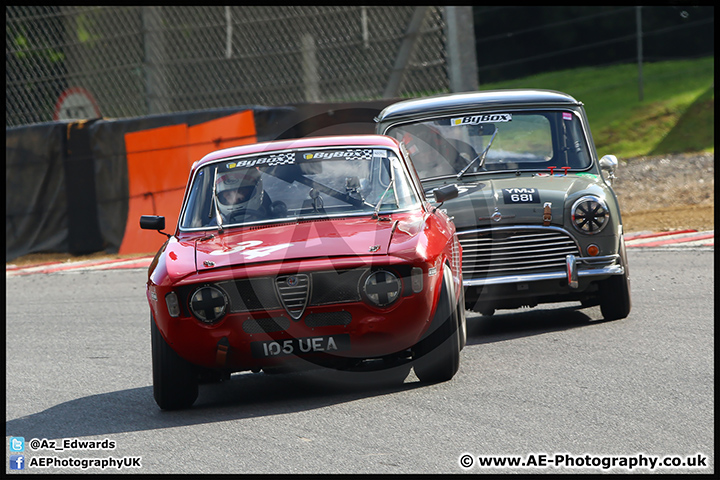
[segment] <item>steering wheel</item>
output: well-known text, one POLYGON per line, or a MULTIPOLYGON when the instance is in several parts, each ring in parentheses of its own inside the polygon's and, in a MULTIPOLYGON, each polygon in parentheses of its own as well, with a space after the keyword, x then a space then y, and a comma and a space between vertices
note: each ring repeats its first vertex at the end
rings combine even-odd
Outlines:
POLYGON ((273 218, 283 218, 287 216, 288 209, 286 204, 282 201, 276 201, 272 202, 270 210, 273 218))
POLYGON ((254 217, 257 219, 263 219, 267 217, 266 214, 260 211, 251 209, 247 209, 232 216, 232 220, 236 221, 241 218, 245 218, 248 216, 254 217))

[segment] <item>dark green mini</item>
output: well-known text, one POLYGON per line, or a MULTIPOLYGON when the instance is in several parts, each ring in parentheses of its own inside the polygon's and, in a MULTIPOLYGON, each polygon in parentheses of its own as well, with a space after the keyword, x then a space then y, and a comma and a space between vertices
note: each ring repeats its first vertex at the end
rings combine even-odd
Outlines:
POLYGON ((454 218, 462 248, 462 261, 466 308, 491 316, 497 309, 513 309, 546 303, 576 301, 587 307, 600 305, 603 317, 609 319, 626 318, 631 309, 630 280, 618 200, 611 186, 617 165, 617 158, 611 154, 598 158, 583 104, 567 94, 554 90, 500 90, 444 95, 404 101, 388 106, 377 116, 377 132, 400 140, 407 149, 428 197, 435 188, 455 184, 461 195, 441 206, 454 218))

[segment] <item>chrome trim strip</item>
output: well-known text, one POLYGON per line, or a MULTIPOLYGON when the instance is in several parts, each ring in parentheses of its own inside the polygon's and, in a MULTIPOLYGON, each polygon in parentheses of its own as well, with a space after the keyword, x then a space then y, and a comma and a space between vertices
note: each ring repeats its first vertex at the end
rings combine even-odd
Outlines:
POLYGON ((491 231, 520 230, 530 229, 543 231, 552 230, 564 233, 572 237, 567 229, 555 226, 544 226, 521 224, 516 225, 506 226, 497 226, 458 231, 458 236, 465 235, 469 235, 491 231))
MULTIPOLYGON (((528 282, 562 279, 567 279, 568 275, 566 271, 531 274, 481 278, 471 279, 463 279, 463 285, 464 287, 528 282)), ((623 265, 612 265, 606 267, 595 269, 587 269, 585 270, 579 269, 577 273, 578 277, 591 277, 596 276, 619 275, 625 274, 623 265)))

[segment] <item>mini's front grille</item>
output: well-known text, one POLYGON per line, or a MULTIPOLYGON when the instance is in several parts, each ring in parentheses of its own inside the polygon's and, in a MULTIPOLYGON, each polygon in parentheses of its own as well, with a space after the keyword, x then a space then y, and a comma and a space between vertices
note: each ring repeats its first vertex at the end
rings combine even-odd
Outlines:
POLYGON ((228 294, 230 305, 230 312, 235 313, 239 312, 271 310, 282 308, 279 300, 275 292, 272 278, 268 277, 261 277, 259 278, 245 279, 227 282, 223 282, 216 284, 220 287, 228 294))
POLYGON ((290 325, 289 319, 285 317, 275 317, 273 318, 247 319, 242 325, 243 331, 249 334, 268 333, 283 331, 288 329, 290 325))
POLYGON ((305 319, 305 323, 307 326, 312 328, 330 326, 345 326, 351 323, 351 314, 346 311, 342 311, 338 312, 327 312, 308 314, 305 319))
POLYGON ((572 238, 565 232, 559 229, 533 228, 531 229, 491 229, 467 233, 459 232, 458 236, 462 247, 462 266, 464 279, 479 278, 544 272, 566 268, 566 255, 580 256, 580 252, 572 238))

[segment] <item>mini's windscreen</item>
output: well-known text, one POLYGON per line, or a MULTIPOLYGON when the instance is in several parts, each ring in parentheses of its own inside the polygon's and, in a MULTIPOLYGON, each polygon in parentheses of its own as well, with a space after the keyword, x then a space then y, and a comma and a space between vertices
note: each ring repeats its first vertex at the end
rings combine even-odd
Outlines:
POLYGON ((541 111, 535 110, 448 116, 420 122, 406 123, 391 127, 387 134, 404 143, 421 179, 456 175, 470 165, 465 174, 517 170, 547 171, 548 167, 568 167, 572 170, 583 170, 592 165, 586 138, 579 118, 574 112, 553 110, 541 111))

